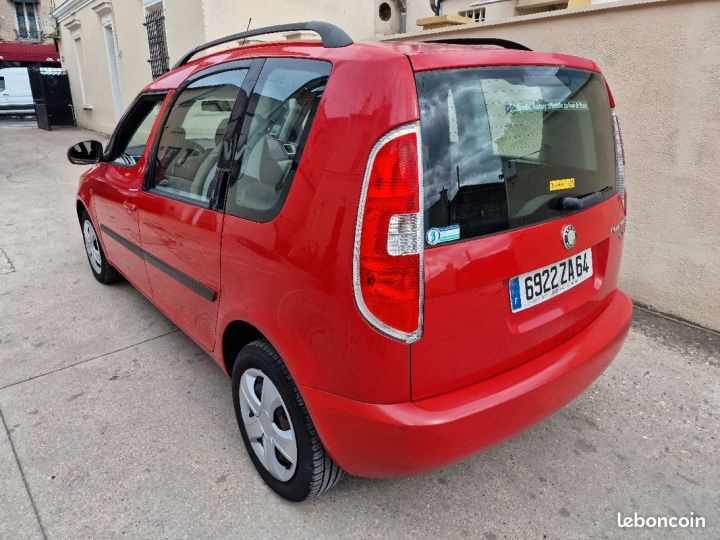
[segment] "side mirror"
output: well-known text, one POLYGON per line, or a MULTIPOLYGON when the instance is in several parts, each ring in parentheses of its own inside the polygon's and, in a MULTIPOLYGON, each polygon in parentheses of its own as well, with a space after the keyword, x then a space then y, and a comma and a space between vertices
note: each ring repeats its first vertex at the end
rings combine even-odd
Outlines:
POLYGON ((98 163, 102 159, 103 153, 103 147, 102 143, 96 140, 88 140, 76 144, 68 149, 67 153, 67 157, 70 163, 81 165, 89 165, 98 163))

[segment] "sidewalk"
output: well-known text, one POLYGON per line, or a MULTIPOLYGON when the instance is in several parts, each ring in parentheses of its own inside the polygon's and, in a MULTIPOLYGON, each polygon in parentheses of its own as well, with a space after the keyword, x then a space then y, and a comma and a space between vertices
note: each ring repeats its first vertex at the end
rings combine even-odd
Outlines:
POLYGON ((0 538, 136 538, 341 537, 446 538, 571 538, 588 537, 656 538, 676 531, 618 529, 616 515, 702 515, 708 528, 694 531, 698 538, 720 538, 720 336, 638 309, 627 344, 613 365, 586 393, 547 421, 484 454, 432 474, 410 479, 379 481, 349 478, 324 498, 296 506, 275 497, 260 481, 244 451, 230 399, 230 383, 213 362, 127 283, 104 287, 91 278, 73 205, 78 176, 84 169, 67 164, 64 153, 69 144, 98 135, 78 130, 43 131, 0 124, 0 248, 10 262, 0 268, 0 538))

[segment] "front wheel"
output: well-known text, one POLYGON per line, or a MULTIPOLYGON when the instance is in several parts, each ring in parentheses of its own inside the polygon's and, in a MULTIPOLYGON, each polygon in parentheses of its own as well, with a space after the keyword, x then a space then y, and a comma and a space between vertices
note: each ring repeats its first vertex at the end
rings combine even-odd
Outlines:
POLYGON ((86 210, 81 217, 81 226, 85 248, 89 263, 94 276, 98 281, 104 284, 110 284, 118 281, 122 278, 115 268, 109 264, 103 251, 93 224, 86 210))
POLYGON ((300 394, 285 365, 273 347, 265 341, 260 340, 251 343, 241 350, 233 367, 232 380, 233 400, 238 423, 246 448, 256 469, 265 482, 279 495, 296 503, 317 496, 336 485, 344 476, 344 472, 327 454, 319 438, 300 394))

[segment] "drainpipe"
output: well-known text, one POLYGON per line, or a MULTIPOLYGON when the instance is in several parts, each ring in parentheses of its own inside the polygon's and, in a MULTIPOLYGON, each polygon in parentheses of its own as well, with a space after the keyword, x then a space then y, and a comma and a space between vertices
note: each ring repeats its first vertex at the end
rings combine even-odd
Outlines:
POLYGON ((400 14, 399 33, 407 33, 407 0, 397 0, 399 8, 400 14))

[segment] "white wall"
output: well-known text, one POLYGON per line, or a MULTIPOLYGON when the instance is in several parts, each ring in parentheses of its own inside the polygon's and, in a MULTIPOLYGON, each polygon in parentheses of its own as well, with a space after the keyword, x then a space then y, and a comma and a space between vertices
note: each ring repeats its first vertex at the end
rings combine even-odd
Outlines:
MULTIPOLYGON (((159 4, 150 0, 96 0, 89 2, 78 2, 76 11, 64 13, 59 25, 61 33, 60 49, 69 73, 78 123, 83 127, 106 133, 112 132, 116 123, 116 113, 112 97, 113 82, 110 76, 110 66, 104 30, 95 7, 105 6, 104 12, 111 12, 116 49, 116 60, 122 105, 126 108, 141 89, 151 81, 147 32, 143 25, 147 6, 163 7, 170 67, 186 52, 198 45, 213 39, 245 30, 252 16, 251 28, 309 20, 321 20, 338 24, 355 39, 374 39, 377 29, 387 32, 387 25, 379 24, 378 6, 382 0, 315 0, 311 2, 284 0, 263 3, 252 0, 165 0, 159 4), (73 35, 80 35, 84 62, 79 58, 73 35)), ((397 25, 397 13, 389 23, 397 25)), ((57 2, 57 7, 71 2, 57 2)), ((385 0, 393 3, 398 0, 385 0)))
POLYGON ((492 36, 521 42, 534 49, 573 54, 594 59, 600 65, 613 91, 622 124, 626 151, 629 209, 621 285, 635 301, 715 330, 720 330, 720 185, 720 109, 717 105, 720 82, 720 2, 715 0, 626 0, 619 2, 572 10, 549 12, 475 26, 465 26, 460 30, 426 32, 421 35, 397 37, 413 40, 446 37, 492 36))
POLYGON ((251 28, 255 28, 286 23, 313 20, 330 22, 341 26, 354 40, 373 39, 376 13, 376 0, 352 0, 348 1, 330 0, 274 0, 270 2, 259 2, 255 0, 205 0, 203 4, 206 26, 206 36, 208 40, 243 31, 252 17, 251 28))
MULTIPOLYGON (((420 18, 434 16, 430 6, 429 0, 407 0, 407 28, 408 32, 417 32, 423 30, 414 23, 420 18)), ((509 0, 485 6, 487 20, 496 20, 513 16, 515 9, 516 0, 509 0)), ((441 15, 456 15, 461 11, 465 11, 471 9, 470 4, 474 3, 474 0, 445 0, 442 5, 441 15)))

